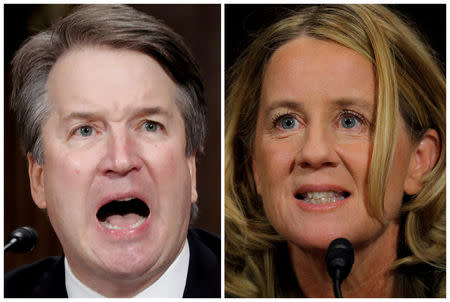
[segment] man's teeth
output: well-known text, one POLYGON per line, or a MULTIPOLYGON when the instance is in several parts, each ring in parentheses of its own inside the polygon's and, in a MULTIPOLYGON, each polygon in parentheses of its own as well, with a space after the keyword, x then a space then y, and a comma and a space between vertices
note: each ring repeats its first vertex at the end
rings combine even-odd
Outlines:
POLYGON ((136 198, 134 197, 130 197, 122 199, 117 199, 117 201, 128 201, 136 198))
POLYGON ((329 191, 327 192, 309 192, 303 193, 303 200, 308 203, 313 204, 323 204, 332 203, 345 199, 344 192, 339 192, 329 191))
POLYGON ((146 218, 141 216, 140 216, 139 220, 134 224, 126 227, 121 227, 113 225, 112 225, 107 221, 106 220, 101 222, 102 225, 107 228, 110 229, 120 230, 137 228, 138 227, 144 222, 146 218))

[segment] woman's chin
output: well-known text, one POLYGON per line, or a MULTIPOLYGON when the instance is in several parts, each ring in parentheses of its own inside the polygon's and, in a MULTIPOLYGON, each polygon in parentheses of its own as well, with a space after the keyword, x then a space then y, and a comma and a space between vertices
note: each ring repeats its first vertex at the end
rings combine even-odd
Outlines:
POLYGON ((323 225, 318 224, 306 226, 302 228, 299 228, 292 232, 288 232, 284 233, 284 237, 290 243, 301 249, 308 250, 327 250, 329 245, 334 239, 341 238, 345 238, 351 242, 354 247, 362 246, 374 240, 384 232, 384 227, 380 224, 374 221, 373 223, 357 224, 350 224, 342 225, 338 224, 330 225, 331 224, 323 225))
POLYGON ((345 238, 351 241, 354 239, 356 234, 354 234, 348 230, 343 228, 329 227, 323 227, 317 226, 308 231, 308 228, 304 228, 303 231, 298 231, 297 229, 295 233, 289 233, 285 235, 285 237, 289 243, 301 249, 308 250, 310 249, 315 250, 327 250, 329 245, 334 239, 341 238, 345 238))
POLYGON ((335 234, 334 235, 330 234, 329 235, 325 235, 320 237, 312 238, 299 238, 294 241, 292 241, 288 240, 289 244, 293 245, 298 248, 304 250, 327 250, 329 245, 334 239, 339 238, 346 238, 349 236, 343 236, 335 234))

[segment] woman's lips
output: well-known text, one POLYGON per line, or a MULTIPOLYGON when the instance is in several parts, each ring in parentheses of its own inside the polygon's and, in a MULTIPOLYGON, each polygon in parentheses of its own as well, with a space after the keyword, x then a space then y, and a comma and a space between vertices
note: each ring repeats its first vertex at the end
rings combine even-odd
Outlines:
POLYGON ((296 198, 310 204, 321 204, 334 203, 338 201, 340 201, 346 198, 350 195, 348 192, 343 192, 328 191, 324 192, 312 192, 298 193, 295 195, 295 199, 296 198))
POLYGON ((352 194, 341 187, 337 186, 323 185, 304 185, 297 190, 294 196, 297 201, 298 206, 303 209, 309 211, 325 211, 330 210, 336 208, 340 206, 348 200, 351 195, 352 194))

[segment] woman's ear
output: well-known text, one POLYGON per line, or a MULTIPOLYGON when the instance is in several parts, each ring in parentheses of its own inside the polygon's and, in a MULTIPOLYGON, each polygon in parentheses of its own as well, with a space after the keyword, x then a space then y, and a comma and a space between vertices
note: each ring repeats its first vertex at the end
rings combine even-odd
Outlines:
POLYGON ((30 182, 31 195, 35 203, 39 208, 44 209, 46 208, 46 203, 44 185, 44 171, 43 166, 35 161, 30 153, 27 154, 28 164, 28 171, 30 182))
POLYGON ((409 195, 417 194, 421 189, 423 185, 422 179, 426 174, 432 170, 440 156, 440 137, 436 130, 430 128, 423 136, 419 143, 415 147, 411 156, 408 172, 404 187, 404 192, 409 195))
POLYGON ((257 167, 256 168, 256 163, 253 155, 252 157, 252 172, 254 181, 256 188, 258 194, 260 194, 260 192, 259 179, 260 179, 257 167))

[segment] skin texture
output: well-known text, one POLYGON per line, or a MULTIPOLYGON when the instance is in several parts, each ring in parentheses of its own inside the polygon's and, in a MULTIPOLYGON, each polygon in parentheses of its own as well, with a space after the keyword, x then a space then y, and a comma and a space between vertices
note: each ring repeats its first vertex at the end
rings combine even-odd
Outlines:
POLYGON ((133 296, 159 278, 177 256, 185 243, 189 220, 191 203, 197 201, 195 155, 186 156, 185 151, 186 142, 183 119, 176 103, 177 89, 175 84, 155 60, 143 54, 127 50, 115 50, 103 47, 83 47, 71 50, 60 58, 51 70, 47 84, 49 97, 52 102, 52 111, 42 128, 45 161, 43 165, 36 164, 29 154, 31 188, 34 201, 41 208, 46 208, 52 224, 62 244, 66 256, 74 274, 88 286, 106 296, 124 297, 133 296), (98 209, 109 200, 137 197, 145 201, 151 212, 145 222, 136 229, 113 230, 107 229, 100 224, 96 216, 98 209))
POLYGON ((301 37, 286 43, 276 51, 267 65, 264 77, 258 114, 253 159, 253 173, 258 192, 262 197, 265 211, 272 225, 288 242, 292 262, 300 285, 307 296, 333 296, 331 283, 326 271, 324 260, 326 249, 332 240, 339 237, 348 238, 355 247, 355 266, 343 288, 344 296, 392 296, 393 278, 387 272, 390 264, 395 260, 399 228, 398 218, 404 192, 415 194, 421 187, 420 177, 433 166, 439 152, 439 137, 431 129, 419 144, 411 143, 402 120, 397 128, 397 141, 393 164, 389 175, 385 201, 384 223, 371 216, 367 210, 367 196, 368 172, 373 144, 372 140, 374 115, 376 109, 375 86, 375 75, 372 64, 358 53, 333 42, 301 37), (351 195, 341 202, 312 206, 295 197, 296 192, 326 191, 347 192, 351 195))

